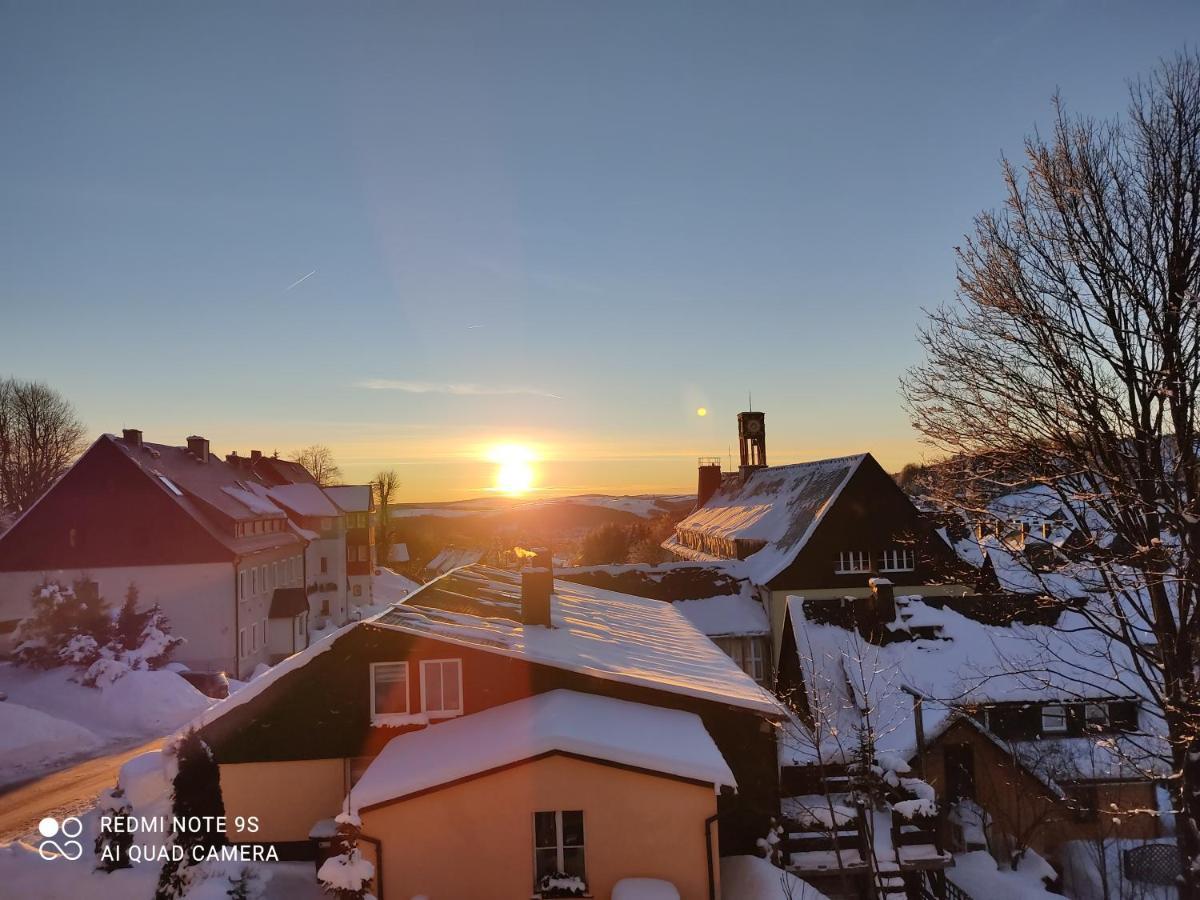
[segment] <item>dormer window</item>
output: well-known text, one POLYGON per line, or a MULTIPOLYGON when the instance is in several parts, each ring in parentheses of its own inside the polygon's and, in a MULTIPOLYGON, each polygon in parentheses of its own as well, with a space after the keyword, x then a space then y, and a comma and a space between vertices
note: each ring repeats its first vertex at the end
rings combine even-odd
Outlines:
POLYGON ((1048 704, 1042 707, 1042 733, 1047 734, 1063 734, 1068 730, 1067 718, 1067 710, 1065 706, 1060 704, 1048 704))
POLYGON ((870 571, 869 554, 865 551, 840 551, 835 572, 839 574, 845 574, 866 573, 870 571))
POLYGON ((915 551, 907 548, 894 548, 883 551, 880 564, 880 572, 909 572, 915 569, 915 551))

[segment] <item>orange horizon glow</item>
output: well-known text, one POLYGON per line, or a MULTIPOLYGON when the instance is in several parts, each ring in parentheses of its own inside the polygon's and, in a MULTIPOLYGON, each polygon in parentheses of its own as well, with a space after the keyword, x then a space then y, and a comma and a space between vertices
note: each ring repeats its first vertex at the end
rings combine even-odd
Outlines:
POLYGON ((531 448, 523 444, 507 443, 494 446, 488 451, 487 458, 497 466, 494 476, 493 490, 510 496, 521 496, 532 489, 536 479, 536 474, 533 463, 538 458, 531 448))

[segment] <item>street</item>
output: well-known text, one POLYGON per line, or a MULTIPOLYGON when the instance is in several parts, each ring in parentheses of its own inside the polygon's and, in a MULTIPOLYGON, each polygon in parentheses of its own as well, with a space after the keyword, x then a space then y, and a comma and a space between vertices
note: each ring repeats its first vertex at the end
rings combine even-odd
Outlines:
POLYGON ((162 747, 162 737, 143 744, 87 760, 29 781, 0 789, 0 844, 27 837, 35 831, 38 822, 45 816, 61 817, 89 809, 99 792, 115 785, 120 767, 133 756, 162 747))

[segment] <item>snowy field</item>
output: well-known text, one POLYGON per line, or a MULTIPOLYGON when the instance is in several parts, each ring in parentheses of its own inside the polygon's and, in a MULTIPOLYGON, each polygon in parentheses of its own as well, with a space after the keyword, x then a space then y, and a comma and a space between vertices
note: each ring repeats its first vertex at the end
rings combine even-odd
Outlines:
POLYGON ((0 785, 39 775, 71 762, 136 744, 169 733, 209 707, 214 702, 170 670, 132 671, 104 688, 85 687, 70 679, 78 676, 78 669, 62 667, 44 671, 29 669, 9 663, 0 663, 0 688, 8 697, 0 705, 0 785))

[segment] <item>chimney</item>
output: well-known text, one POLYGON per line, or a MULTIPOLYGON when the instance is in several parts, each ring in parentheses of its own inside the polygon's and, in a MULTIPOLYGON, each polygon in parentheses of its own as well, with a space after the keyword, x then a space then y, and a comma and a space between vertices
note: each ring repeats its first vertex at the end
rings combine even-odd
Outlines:
POLYGON ((209 452, 209 441, 201 436, 194 435, 187 437, 187 449, 199 462, 204 463, 208 462, 209 452))
POLYGON ((886 624, 894 621, 897 616, 893 584, 889 579, 882 577, 874 577, 868 580, 872 593, 871 601, 872 615, 876 622, 880 624, 886 624))
POLYGON ((699 458, 698 463, 698 484, 696 508, 702 508, 721 486, 722 478, 721 466, 719 456, 710 458, 699 458))
POLYGON ((262 452, 259 450, 251 450, 250 454, 250 458, 253 463, 257 463, 262 457, 262 452))
POLYGON ((143 441, 142 431, 138 429, 131 429, 127 428, 122 430, 122 439, 129 447, 141 448, 143 441))
POLYGON ((535 558, 535 565, 522 570, 521 597, 521 621, 528 626, 534 625, 552 628, 551 606, 550 599, 553 592, 553 566, 537 565, 545 558, 541 555, 547 551, 534 551, 539 554, 535 558))

